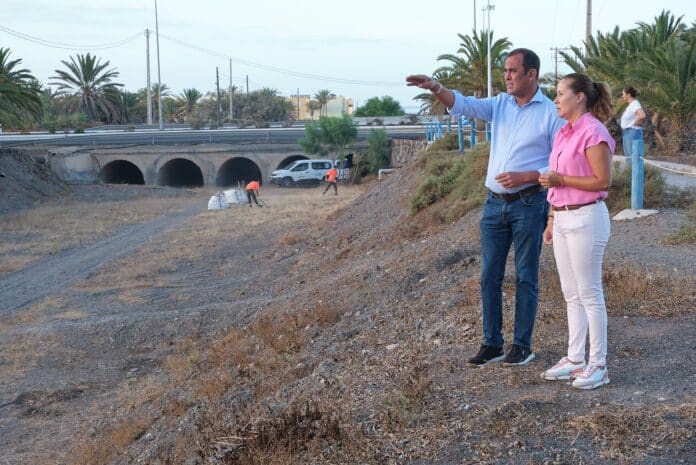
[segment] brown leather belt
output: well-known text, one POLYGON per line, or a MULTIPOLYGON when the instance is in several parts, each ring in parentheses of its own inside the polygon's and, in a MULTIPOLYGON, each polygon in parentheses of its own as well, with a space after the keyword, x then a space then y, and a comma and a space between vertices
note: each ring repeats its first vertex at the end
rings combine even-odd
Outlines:
POLYGON ((582 207, 595 204, 603 201, 603 199, 598 199, 596 200, 588 203, 560 206, 551 206, 552 211, 567 211, 576 210, 582 207))
POLYGON ((489 191, 492 197, 507 202, 515 201, 529 195, 535 194, 541 190, 541 186, 537 184, 528 187, 520 191, 513 193, 496 193, 492 191, 489 191))

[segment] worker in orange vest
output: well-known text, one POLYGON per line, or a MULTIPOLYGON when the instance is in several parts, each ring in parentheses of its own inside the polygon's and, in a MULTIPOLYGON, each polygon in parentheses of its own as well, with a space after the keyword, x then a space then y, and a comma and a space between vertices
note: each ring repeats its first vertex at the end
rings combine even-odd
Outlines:
POLYGON ((252 200, 255 202, 257 206, 261 207, 257 199, 258 192, 260 188, 259 182, 255 180, 251 180, 246 186, 246 191, 249 204, 250 207, 253 207, 252 200))
POLYGON ((326 172, 325 176, 327 180, 327 185, 323 193, 324 195, 328 191, 331 186, 333 186, 336 195, 338 195, 337 188, 337 179, 338 173, 336 168, 333 166, 326 172))

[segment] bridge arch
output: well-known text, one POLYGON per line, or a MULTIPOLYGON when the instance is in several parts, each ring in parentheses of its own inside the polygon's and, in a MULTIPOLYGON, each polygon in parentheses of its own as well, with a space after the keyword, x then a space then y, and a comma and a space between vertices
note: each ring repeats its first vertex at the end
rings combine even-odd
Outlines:
POLYGON ((139 167, 130 161, 118 159, 120 160, 113 160, 102 167, 100 171, 100 179, 102 183, 117 184, 131 184, 144 185, 145 181, 143 173, 139 167))
POLYGON ((285 158, 281 160, 278 164, 275 169, 282 169, 288 166, 295 161, 308 159, 309 157, 302 155, 293 155, 285 158))
POLYGON ((234 186, 243 181, 245 182, 254 179, 262 183, 262 173, 257 163, 245 157, 234 157, 227 160, 219 167, 216 178, 216 186, 221 187, 234 186))
POLYGON ((204 177, 201 168, 194 162, 185 158, 172 158, 164 163, 157 169, 156 180, 156 185, 176 187, 200 187, 204 186, 204 177))

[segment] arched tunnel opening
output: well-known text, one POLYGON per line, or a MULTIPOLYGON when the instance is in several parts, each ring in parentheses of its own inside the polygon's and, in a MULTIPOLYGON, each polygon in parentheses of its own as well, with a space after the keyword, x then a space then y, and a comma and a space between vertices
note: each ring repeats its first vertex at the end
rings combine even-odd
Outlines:
POLYGON ((202 187, 204 183, 203 175, 200 168, 192 161, 185 159, 178 158, 169 161, 160 168, 157 174, 157 180, 156 184, 161 186, 182 187, 202 187))
POLYGON ((134 164, 128 161, 122 160, 116 160, 105 165, 101 170, 100 176, 103 183, 116 184, 132 184, 141 185, 145 184, 144 176, 139 168, 134 164))
POLYGON ((308 157, 300 155, 295 155, 284 159, 277 165, 276 169, 283 169, 290 165, 292 163, 297 160, 301 160, 308 159, 308 157))
POLYGON ((256 180, 262 183, 262 177, 260 168, 252 161, 246 158, 237 157, 228 160, 222 164, 217 174, 216 181, 216 185, 219 187, 236 186, 240 183, 245 183, 251 180, 256 180))

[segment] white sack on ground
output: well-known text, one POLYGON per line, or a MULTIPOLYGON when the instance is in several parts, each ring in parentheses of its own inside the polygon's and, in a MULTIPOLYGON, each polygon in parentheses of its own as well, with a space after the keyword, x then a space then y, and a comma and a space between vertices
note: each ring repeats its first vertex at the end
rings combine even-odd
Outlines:
POLYGON ((209 200, 208 205, 208 210, 220 210, 229 208, 229 203, 226 198, 225 193, 219 192, 212 196, 209 200))
POLYGON ((224 191, 224 195, 227 200, 230 204, 244 204, 248 202, 245 190, 238 188, 233 189, 224 191))

